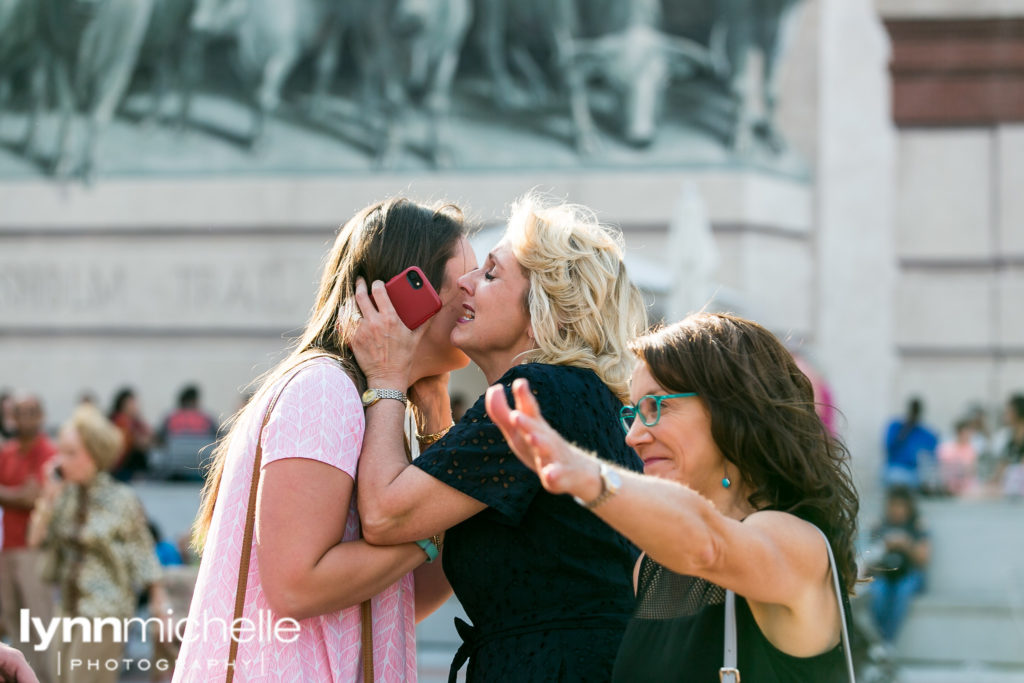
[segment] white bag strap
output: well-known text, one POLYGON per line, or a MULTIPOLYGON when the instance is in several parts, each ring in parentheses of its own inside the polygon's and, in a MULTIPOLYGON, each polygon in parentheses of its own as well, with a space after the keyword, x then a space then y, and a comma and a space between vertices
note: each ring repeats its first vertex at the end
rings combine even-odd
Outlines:
MULTIPOLYGON (((725 603, 725 629, 723 663, 719 673, 721 683, 740 683, 741 679, 740 673, 737 667, 737 644, 735 606, 735 593, 727 589, 725 603)), ((828 555, 841 622, 842 643, 846 661, 849 681, 855 683, 855 677, 846 619, 838 573, 832 549, 827 537, 818 527, 812 525, 824 539, 828 555)))
POLYGON ((719 671, 720 683, 740 683, 740 673, 737 667, 737 638, 735 618, 735 595, 733 591, 727 589, 725 600, 725 631, 723 665, 719 671))

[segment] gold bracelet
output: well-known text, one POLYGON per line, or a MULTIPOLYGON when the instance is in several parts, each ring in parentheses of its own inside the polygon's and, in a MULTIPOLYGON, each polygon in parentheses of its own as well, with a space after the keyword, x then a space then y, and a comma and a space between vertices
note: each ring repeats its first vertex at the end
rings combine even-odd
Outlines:
POLYGON ((447 434, 450 429, 454 426, 454 422, 438 432, 422 435, 417 432, 415 437, 421 446, 428 446, 433 444, 447 434))

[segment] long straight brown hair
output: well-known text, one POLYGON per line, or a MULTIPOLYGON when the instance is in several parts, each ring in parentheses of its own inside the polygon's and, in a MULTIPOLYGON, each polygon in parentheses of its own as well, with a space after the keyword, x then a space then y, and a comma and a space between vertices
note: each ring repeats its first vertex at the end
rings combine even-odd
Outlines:
POLYGON ((248 415, 279 380, 307 359, 317 355, 326 354, 336 358, 350 375, 360 391, 365 390, 365 379, 348 345, 355 328, 356 312, 354 295, 357 279, 361 277, 368 283, 378 280, 386 281, 411 265, 419 266, 437 292, 442 288, 446 263, 454 254, 459 240, 465 233, 463 215, 459 208, 451 204, 424 205, 402 198, 394 198, 365 207, 341 227, 324 264, 318 292, 306 327, 285 358, 272 369, 252 383, 260 387, 242 409, 231 418, 231 428, 214 450, 202 492, 201 506, 193 526, 192 545, 201 553, 213 517, 218 493, 232 442, 243 437, 242 431, 249 422, 248 415))
POLYGON ((773 334, 755 322, 727 314, 698 313, 636 339, 630 346, 660 386, 671 392, 696 392, 709 410, 712 436, 723 456, 737 467, 743 482, 752 493, 748 499, 753 508, 787 511, 818 526, 830 541, 845 588, 852 593, 857 577, 854 549, 859 504, 849 468, 849 454, 842 442, 831 436, 815 410, 812 386, 787 349, 773 334))

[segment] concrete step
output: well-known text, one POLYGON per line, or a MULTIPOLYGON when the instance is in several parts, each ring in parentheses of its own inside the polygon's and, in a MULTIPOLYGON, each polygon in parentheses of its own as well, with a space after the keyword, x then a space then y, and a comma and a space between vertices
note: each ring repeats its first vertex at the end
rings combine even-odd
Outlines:
POLYGON ((896 646, 896 656, 901 663, 955 670, 966 666, 975 671, 991 669, 1024 672, 1024 505, 1008 501, 932 499, 920 502, 921 514, 931 534, 932 556, 928 574, 928 591, 915 600, 896 646))
POLYGON ((899 661, 933 664, 1011 667, 1019 667, 1024 671, 1024 610, 1008 602, 990 603, 925 594, 916 600, 896 646, 899 661))
POLYGON ((981 666, 977 665, 949 666, 908 665, 901 668, 898 674, 897 683, 1024 683, 1024 670, 981 666))

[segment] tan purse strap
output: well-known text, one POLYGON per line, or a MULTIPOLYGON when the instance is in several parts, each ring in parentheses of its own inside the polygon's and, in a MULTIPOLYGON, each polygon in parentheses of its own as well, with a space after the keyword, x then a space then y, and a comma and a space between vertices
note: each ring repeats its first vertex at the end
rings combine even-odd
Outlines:
POLYGON ((370 600, 366 600, 361 605, 361 619, 362 641, 363 663, 363 679, 364 683, 372 683, 374 679, 373 645, 372 638, 372 612, 370 600))
MULTIPOLYGON (((264 415, 258 434, 251 479, 237 585, 225 683, 233 683, 236 658, 239 644, 235 627, 243 615, 255 521, 255 515, 262 455, 262 433, 270 419, 274 407, 287 386, 300 372, 298 369, 287 379, 270 401, 264 415)), ((373 681, 372 638, 372 623, 370 601, 366 600, 361 606, 362 622, 362 642, 364 653, 364 681, 373 681)), ((303 363, 322 357, 333 358, 323 353, 304 360, 303 363)))

